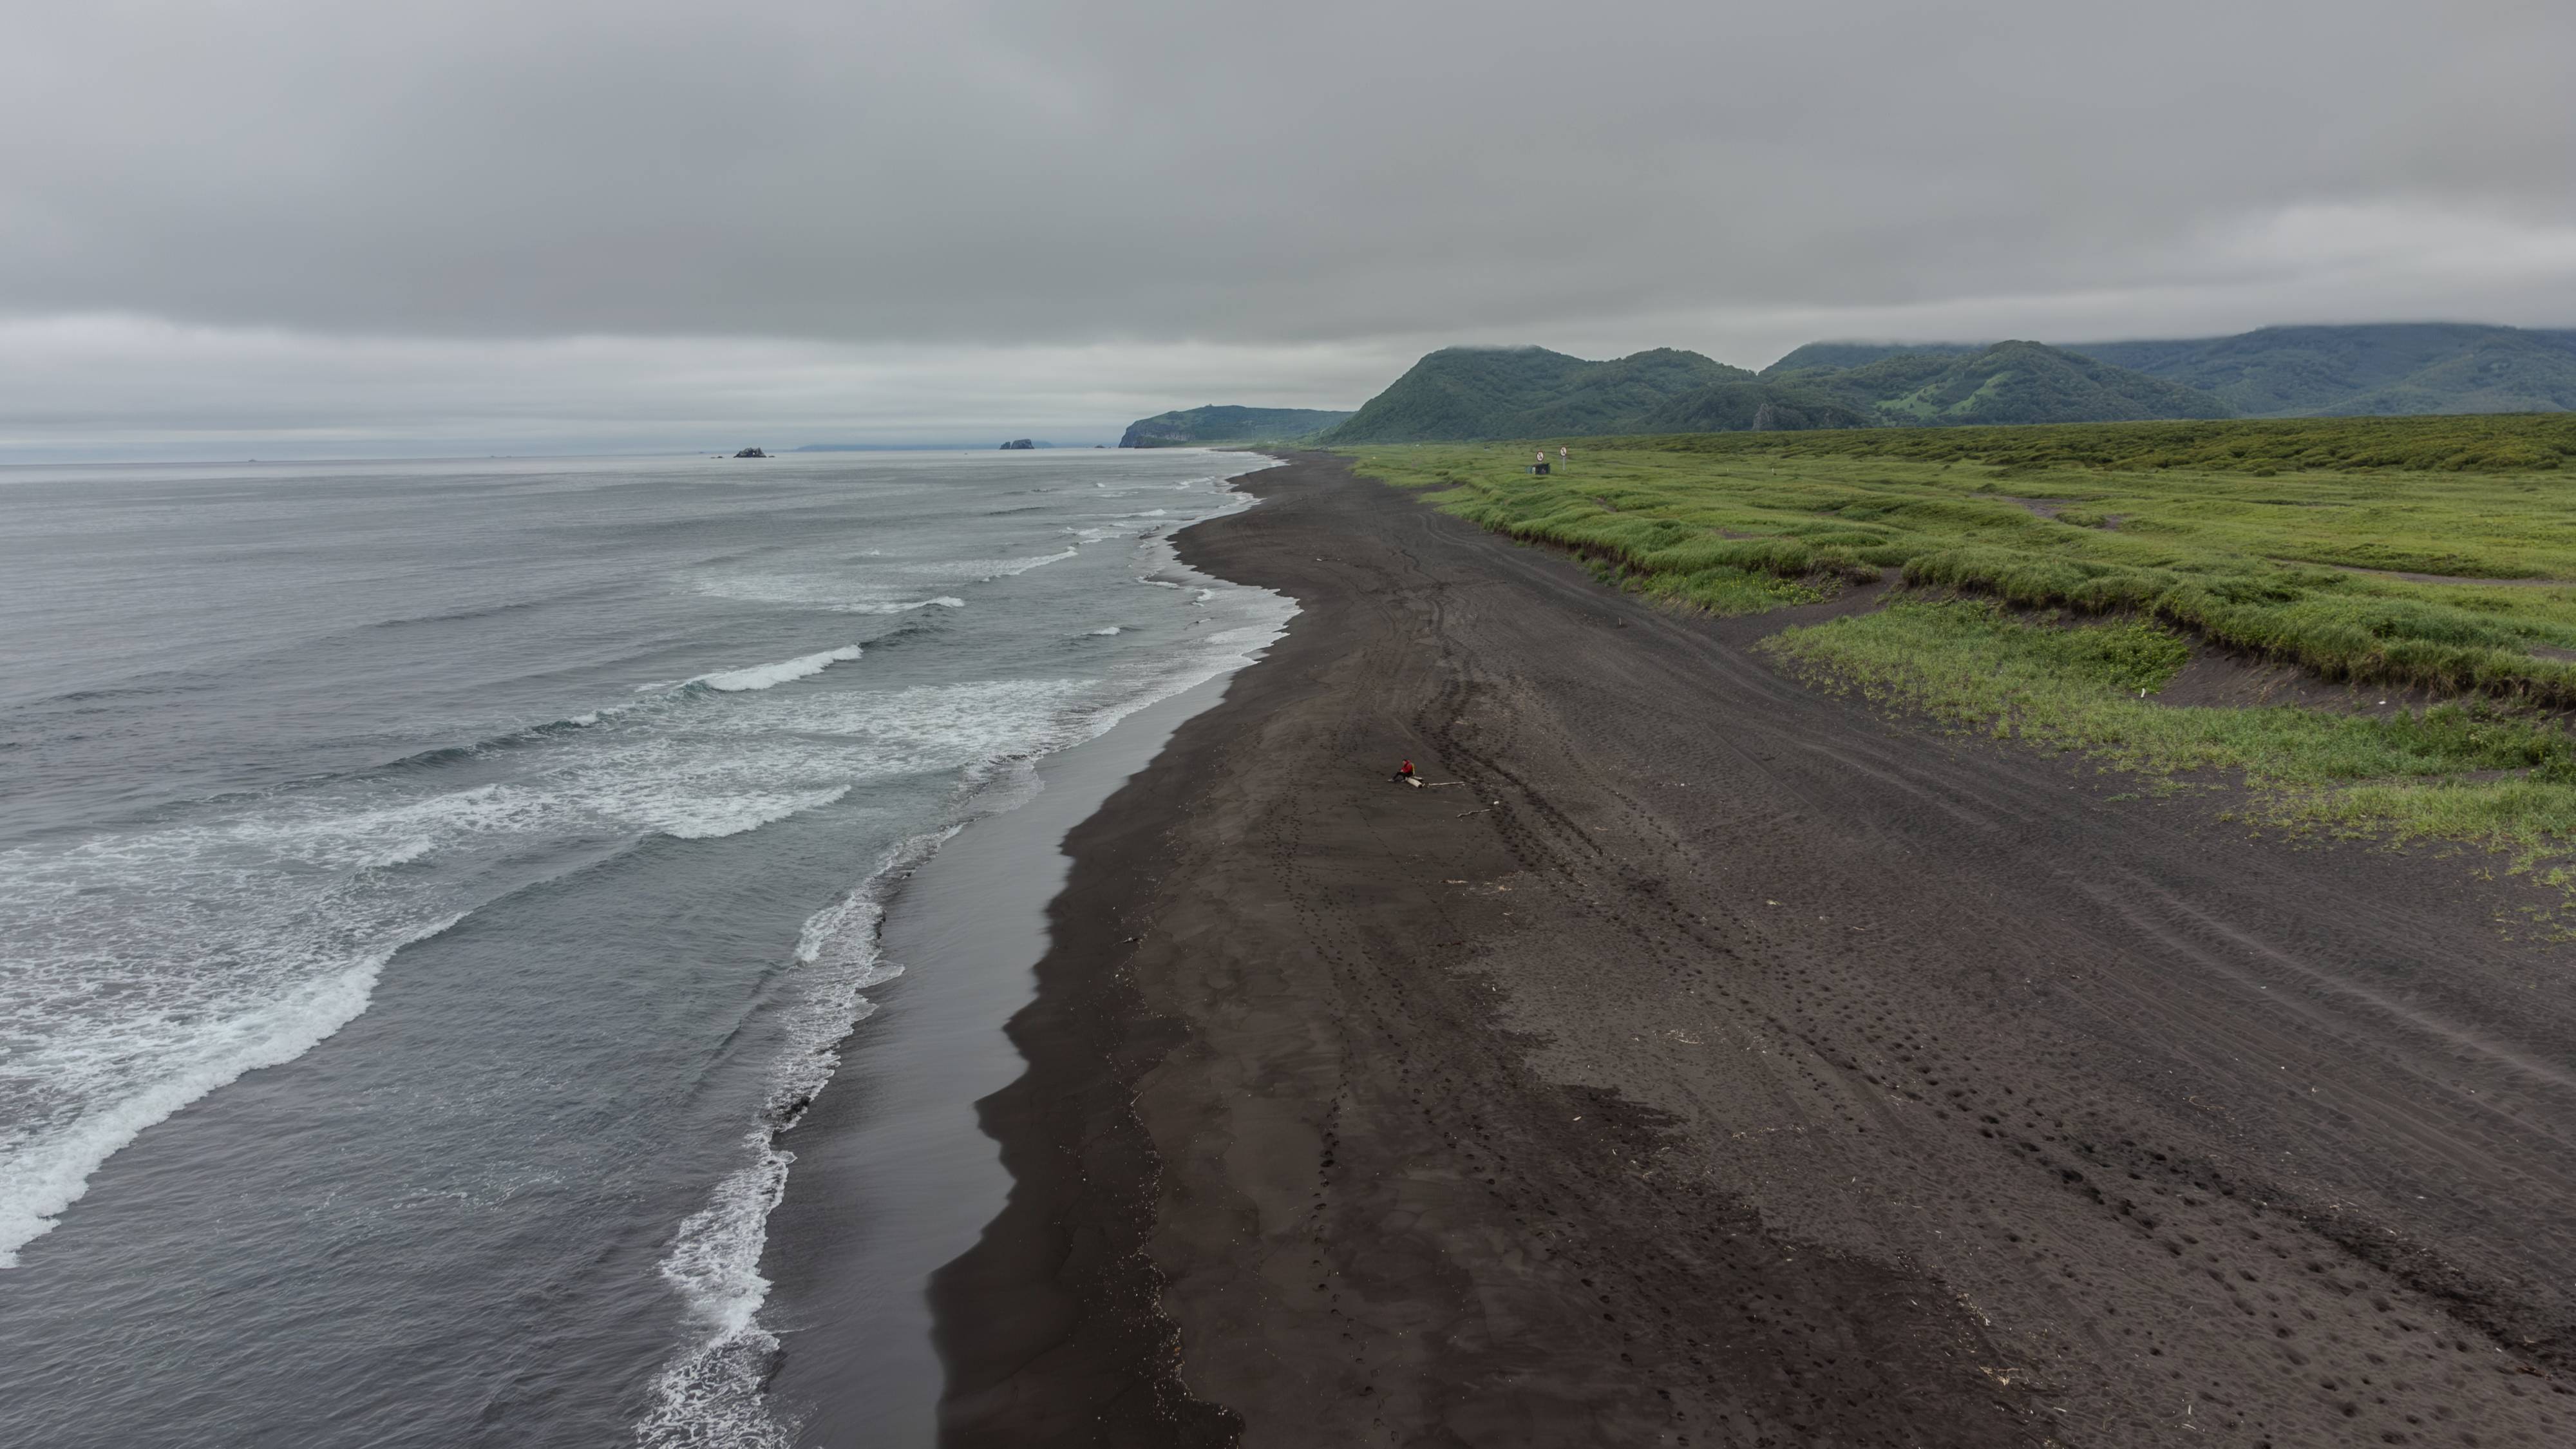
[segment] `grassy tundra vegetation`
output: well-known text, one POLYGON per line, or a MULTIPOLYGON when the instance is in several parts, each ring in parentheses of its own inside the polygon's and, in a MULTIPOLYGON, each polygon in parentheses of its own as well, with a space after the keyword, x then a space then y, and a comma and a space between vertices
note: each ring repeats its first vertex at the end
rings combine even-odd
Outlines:
POLYGON ((1766 646, 1811 680, 2156 776, 2202 769, 2241 772, 2271 819, 2400 836, 2475 840, 2512 849, 2524 863, 2563 857, 2576 837, 2576 743, 2556 716, 2576 706, 2576 417, 2531 416, 2164 423, 1591 439, 1551 478, 1528 473, 1529 443, 1350 449, 1363 473, 1437 493, 1439 505, 1501 532, 1578 551, 1609 582, 1682 606, 1735 615, 1824 598, 1842 585, 1895 570, 1905 586, 1884 609, 1778 634, 1766 646), (2194 640, 2364 686, 2412 687, 2446 703, 2390 717, 2293 706, 2169 709, 2152 699, 2186 663, 2194 640))

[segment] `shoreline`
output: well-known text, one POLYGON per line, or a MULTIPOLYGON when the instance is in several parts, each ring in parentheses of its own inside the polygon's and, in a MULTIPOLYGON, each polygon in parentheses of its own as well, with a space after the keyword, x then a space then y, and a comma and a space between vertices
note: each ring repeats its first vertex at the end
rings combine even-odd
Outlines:
POLYGON ((842 1066, 782 1146, 796 1157, 769 1223, 763 1270, 773 1279, 763 1315, 789 1349, 767 1390, 773 1414, 802 1442, 928 1443, 933 1434, 939 1375, 923 1288, 930 1268, 968 1249, 979 1225, 1000 1210, 1009 1183, 993 1143, 974 1128, 969 1103, 1013 1079, 1022 1067, 999 1028, 1032 994, 1026 967, 1044 950, 1044 904, 1062 885, 1061 838, 1160 750, 1174 728, 1215 703, 1228 676, 1218 676, 1138 711, 1099 736, 1038 763, 1042 792, 1014 809, 973 821, 904 878, 886 905, 879 950, 906 970, 869 993, 877 1006, 842 1047, 842 1066))
MULTIPOLYGON (((1211 676, 1125 714, 1096 736, 1036 759, 1020 801, 974 815, 914 865, 897 867, 883 890, 875 953, 899 971, 867 992, 871 1008, 839 1046, 839 1066, 777 1146, 791 1156, 782 1194, 767 1216, 759 1269, 770 1284, 759 1309, 762 1326, 782 1344, 750 1410, 777 1428, 753 1433, 758 1443, 928 1443, 933 1440, 942 1372, 933 1344, 926 1288, 931 1269, 970 1248, 980 1226, 1001 1210, 1008 1182, 992 1140, 976 1128, 971 1103, 1017 1077, 1024 1065, 1001 1031, 1035 989, 1030 969, 1046 949, 1046 904, 1061 888, 1070 862, 1060 849, 1064 836, 1158 754, 1174 729, 1219 701, 1231 677, 1260 660, 1257 650, 1211 676)), ((1175 557, 1171 564, 1203 583, 1207 579, 1175 557)), ((1254 506, 1248 496, 1215 518, 1254 506)))
POLYGON ((2117 778, 2033 751, 1920 734, 1793 683, 1746 650, 1765 623, 1674 616, 1313 456, 1240 481, 1265 504, 1176 536, 1191 567, 1298 599, 1289 633, 1073 832, 1034 1000, 1010 1024, 1029 1071, 978 1106, 1014 1180, 1004 1213, 934 1279, 944 1444, 1777 1443, 2154 1443, 2181 1429, 2298 1444, 2412 1433, 2431 1420, 2490 1443, 2546 1442, 2563 1427, 2576 1292, 2555 1270, 2576 1222, 2576 1083, 2531 1065, 2576 1055, 2576 1019, 2545 947, 2498 938, 2465 871, 2385 851, 2251 840, 2210 801, 2125 806, 2117 778), (1391 790, 1382 770, 1403 755, 1458 791, 1391 790))

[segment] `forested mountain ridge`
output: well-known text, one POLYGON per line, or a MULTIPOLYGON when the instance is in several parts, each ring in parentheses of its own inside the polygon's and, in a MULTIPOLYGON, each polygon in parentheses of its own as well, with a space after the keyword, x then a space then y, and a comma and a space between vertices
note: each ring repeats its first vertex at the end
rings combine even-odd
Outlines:
MULTIPOLYGON (((2482 324, 2417 323, 2272 327, 2221 337, 2065 344, 2063 351, 2199 390, 2250 416, 2378 415, 2576 410, 2576 330, 2534 330, 2482 324)), ((1851 370, 1901 356, 1975 354, 1981 343, 1880 344, 1836 342, 1803 345, 1762 371, 1765 379, 1818 369, 1851 370)))
MULTIPOLYGON (((1664 349, 1596 363, 1541 349, 1446 349, 1428 355, 1344 424, 1318 440, 1327 445, 1632 434, 2225 417, 2233 410, 2201 392, 2034 343, 2008 342, 1985 348, 1852 349, 1875 359, 1859 367, 1813 367, 1758 375, 1688 352, 1664 349)), ((1829 346, 1808 350, 1811 356, 1844 356, 1829 346)))
POLYGON ((1864 404, 1796 379, 1761 379, 1725 381, 1669 401, 1647 417, 1639 431, 1647 433, 1678 433, 1750 431, 1796 431, 1877 426, 1881 420, 1864 404))
POLYGON ((1835 371, 1788 373, 1778 381, 1805 384, 1875 413, 1879 421, 1900 425, 1999 424, 2225 418, 2237 410, 2206 392, 2036 342, 2006 341, 1964 356, 1922 352, 1894 355, 1864 366, 1835 371))
MULTIPOLYGON (((1168 441, 1289 441, 1302 436, 1326 445, 1531 439, 1603 435, 2316 416, 2576 411, 2576 331, 2429 323, 2267 328, 2229 337, 2053 346, 2036 342, 1883 344, 1821 341, 1797 348, 1757 374, 1686 350, 1655 349, 1603 362, 1537 348, 1446 348, 1429 354, 1354 414, 1292 431, 1285 426, 1173 436, 1168 441)), ((1289 410, 1201 409, 1141 421, 1129 429, 1130 446, 1153 446, 1138 430, 1204 414, 1255 412, 1327 419, 1337 415, 1289 410)))
POLYGON ((2205 390, 2252 415, 2342 415, 2576 410, 2576 332, 2530 330, 2488 325, 2430 323, 2266 328, 2225 338, 2090 344, 2075 349, 2102 360, 2205 390))

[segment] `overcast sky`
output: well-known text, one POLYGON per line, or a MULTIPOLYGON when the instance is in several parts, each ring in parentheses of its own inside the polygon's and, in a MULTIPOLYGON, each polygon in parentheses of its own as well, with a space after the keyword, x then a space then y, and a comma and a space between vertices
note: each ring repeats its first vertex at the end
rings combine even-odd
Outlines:
POLYGON ((1752 367, 1816 337, 2090 339, 2207 334, 2274 322, 2451 319, 2576 326, 2576 5, 2563 0, 2161 0, 2157 3, 1702 0, 1027 3, 1023 0, 450 0, 402 6, 307 0, 0 0, 0 456, 335 454, 1038 436, 1099 441, 1139 414, 1209 401, 1353 407, 1433 345, 1534 342, 1595 357, 1672 344, 1752 367))

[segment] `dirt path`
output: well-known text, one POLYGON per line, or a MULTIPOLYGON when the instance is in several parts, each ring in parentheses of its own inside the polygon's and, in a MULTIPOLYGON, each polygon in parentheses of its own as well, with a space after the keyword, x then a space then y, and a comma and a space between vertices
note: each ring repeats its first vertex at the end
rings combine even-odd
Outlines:
POLYGON ((1911 733, 1782 678, 1746 647, 1767 623, 1688 621, 1606 592, 1565 561, 1487 535, 1317 460, 1251 478, 1265 506, 1184 535, 1194 565, 1296 594, 1306 609, 1285 641, 1084 828, 1035 1005, 1013 1025, 1033 1072, 984 1111, 1021 1186, 980 1249, 941 1275, 953 1445, 2167 1444, 2576 1443, 2576 999, 2568 948, 2511 940, 2481 863, 2255 841, 2204 804, 2109 800, 2132 783, 2019 748, 1911 733), (1385 779, 1403 755, 1458 787, 1411 791, 1385 779))

